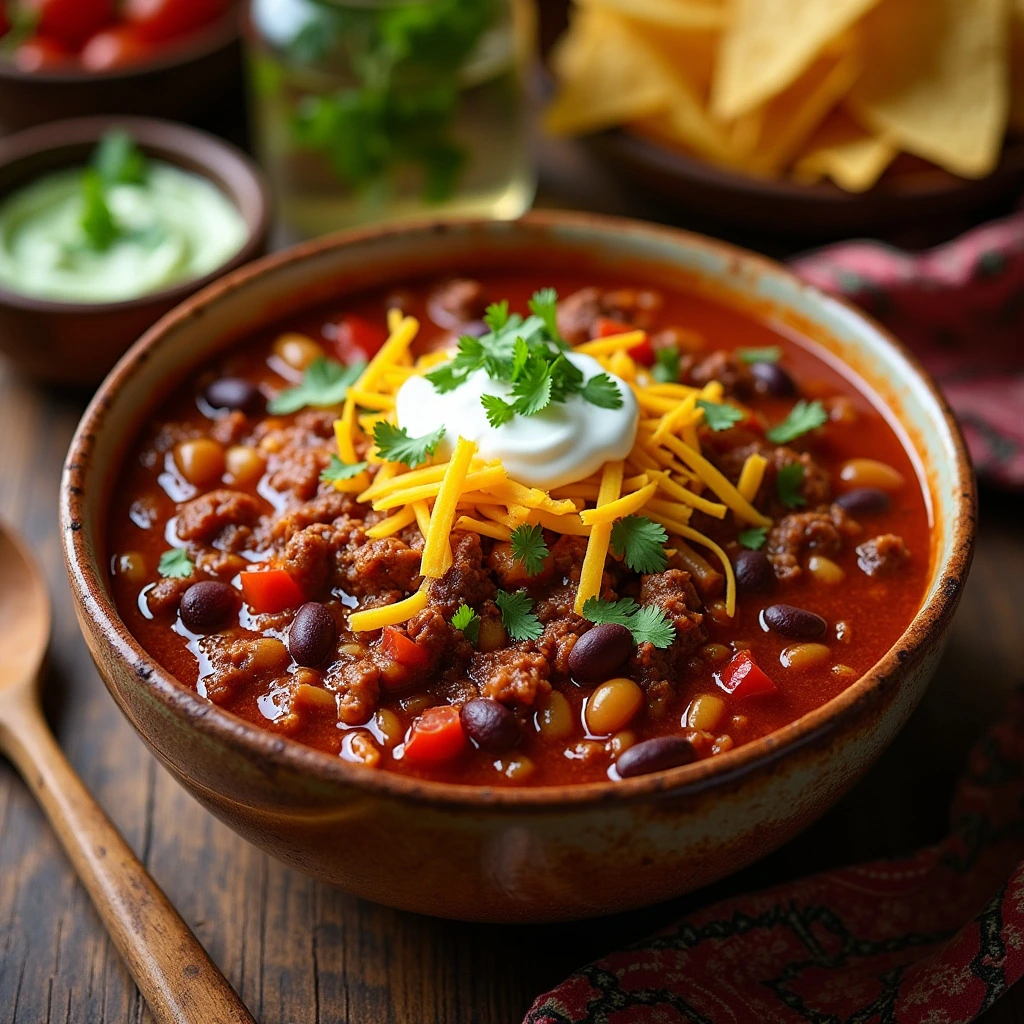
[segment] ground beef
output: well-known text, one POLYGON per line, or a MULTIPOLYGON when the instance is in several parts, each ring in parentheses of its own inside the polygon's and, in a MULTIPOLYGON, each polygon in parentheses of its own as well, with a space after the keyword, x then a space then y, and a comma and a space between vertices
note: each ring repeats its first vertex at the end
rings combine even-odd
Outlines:
POLYGON ((420 582, 420 554, 396 537, 366 538, 361 528, 353 531, 345 547, 335 552, 333 583, 356 597, 371 596, 390 599, 379 603, 389 603, 415 590, 420 582))
MULTIPOLYGON (((201 572, 210 576, 221 577, 229 580, 248 566, 247 560, 238 554, 216 549, 210 549, 197 554, 195 561, 196 568, 201 572)), ((241 531, 248 528, 236 528, 241 531)))
POLYGON ((718 350, 699 360, 689 356, 684 357, 681 362, 681 382, 694 386, 702 387, 714 380, 721 382, 726 395, 742 400, 749 398, 754 392, 754 379, 748 365, 736 357, 732 352, 718 350))
POLYGON ((469 675, 479 686, 481 695, 495 699, 510 705, 533 706, 539 696, 547 694, 551 688, 549 680, 551 666, 546 656, 532 644, 521 644, 475 657, 469 675))
POLYGON ((428 312, 435 323, 448 330, 458 331, 466 325, 482 319, 489 301, 483 286, 480 282, 469 279, 454 279, 445 282, 432 291, 428 299, 428 312))
POLYGON ((607 317, 620 323, 641 328, 649 326, 652 314, 661 304, 660 294, 649 290, 621 289, 606 291, 596 287, 586 287, 562 299, 558 305, 557 320, 559 331, 564 339, 574 345, 582 344, 594 336, 598 319, 607 317))
POLYGON ((146 592, 146 604, 151 614, 155 617, 173 615, 177 612, 181 599, 185 592, 197 580, 193 577, 183 579, 171 578, 162 579, 146 592))
POLYGON ((798 491, 809 508, 828 503, 831 497, 831 475, 807 452, 802 453, 784 446, 772 446, 744 428, 736 428, 707 438, 708 457, 732 483, 737 482, 746 459, 752 454, 760 454, 768 460, 763 479, 753 503, 757 508, 773 518, 784 517, 789 510, 778 498, 777 481, 778 473, 783 467, 796 463, 803 466, 803 477, 798 491))
POLYGON ((556 618, 548 622, 541 637, 537 642, 538 649, 544 654, 556 675, 567 678, 570 674, 568 663, 569 654, 578 639, 591 625, 584 620, 573 614, 570 609, 568 615, 556 618))
POLYGON ((292 450, 270 477, 270 485, 279 492, 289 492, 301 500, 306 501, 312 498, 317 492, 320 485, 320 475, 330 462, 331 452, 325 447, 292 450))
POLYGON ((767 554, 780 581, 791 581, 802 574, 801 562, 806 554, 815 553, 832 559, 842 552, 846 540, 860 533, 860 525, 840 506, 834 504, 811 511, 786 515, 774 525, 768 535, 767 554))
POLYGON ((445 616, 450 617, 463 602, 471 607, 477 607, 484 601, 494 597, 496 590, 494 582, 484 565, 484 555, 480 536, 474 533, 454 533, 452 537, 454 548, 452 565, 441 578, 431 582, 429 593, 430 602, 439 608, 445 616))
POLYGON ((366 723, 377 707, 380 696, 381 669, 371 657, 363 657, 332 665, 325 679, 325 687, 338 695, 338 717, 341 722, 350 726, 366 723))
POLYGON ((273 680, 285 677, 289 659, 284 646, 278 641, 261 637, 228 639, 217 634, 200 638, 200 648, 209 660, 212 672, 205 678, 206 696, 215 703, 224 705, 229 703, 238 691, 255 688, 268 691, 273 680))
POLYGON ((246 414, 238 410, 233 410, 224 415, 219 416, 209 429, 209 436, 225 447, 238 444, 250 430, 250 422, 246 414))
MULTIPOLYGON (((176 527, 178 536, 183 540, 211 544, 220 538, 229 527, 245 527, 247 531, 258 522, 262 511, 261 501, 252 495, 227 489, 217 489, 185 503, 180 509, 176 527)), ((250 535, 234 530, 229 534, 230 540, 226 543, 217 545, 227 550, 242 550, 250 535)))
POLYGON ((279 518, 272 526, 270 532, 270 541, 276 543, 286 542, 295 533, 313 524, 328 524, 359 513, 360 508, 350 494, 340 492, 332 488, 279 518))
POLYGON ((911 555, 901 536, 886 534, 871 539, 857 546, 858 566, 869 576, 890 576, 899 572, 911 555))
POLYGON ((314 524, 291 535, 287 543, 281 565, 301 588, 306 597, 315 597, 326 587, 333 557, 331 542, 337 533, 329 524, 314 524))

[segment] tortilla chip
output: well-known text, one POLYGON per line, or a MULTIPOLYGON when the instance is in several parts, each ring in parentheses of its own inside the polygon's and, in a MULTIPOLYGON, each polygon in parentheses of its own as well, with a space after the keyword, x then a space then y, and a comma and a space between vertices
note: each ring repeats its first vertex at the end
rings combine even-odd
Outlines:
POLYGON ((720 120, 730 120, 751 110, 784 90, 806 71, 828 43, 844 32, 876 4, 879 0, 734 0, 732 22, 724 35, 712 92, 712 111, 720 120))
POLYGON ((992 171, 998 161, 1008 117, 1009 10, 1007 0, 930 0, 925 5, 916 0, 886 0, 863 23, 866 50, 872 58, 850 96, 851 110, 865 125, 895 145, 969 179, 981 177, 992 171))
POLYGON ((819 57, 791 86, 766 104, 760 143, 751 156, 747 166, 754 173, 770 175, 785 169, 825 118, 847 94, 861 72, 863 64, 860 47, 850 46, 844 53, 819 57))
POLYGON ((552 61, 559 79, 559 87, 554 100, 545 113, 545 126, 551 133, 567 135, 598 131, 664 111, 671 105, 676 88, 671 75, 661 62, 652 58, 649 48, 624 19, 602 8, 579 10, 569 34, 561 41, 552 61))
POLYGON ((866 133, 843 108, 832 113, 810 140, 804 154, 796 162, 793 168, 793 176, 798 182, 811 183, 828 178, 845 191, 859 193, 871 188, 896 156, 897 150, 883 139, 866 133))
POLYGON ((729 22, 729 12, 721 0, 576 0, 580 6, 607 9, 641 22, 650 23, 661 28, 681 30, 703 30, 723 28, 729 22))

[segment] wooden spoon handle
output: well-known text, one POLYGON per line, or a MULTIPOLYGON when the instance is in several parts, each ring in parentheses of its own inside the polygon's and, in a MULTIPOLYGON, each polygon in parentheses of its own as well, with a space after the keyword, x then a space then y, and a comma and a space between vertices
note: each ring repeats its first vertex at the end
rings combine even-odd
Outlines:
POLYGON ((1 742, 43 808, 156 1020, 162 1024, 256 1024, 250 1013, 154 880, 70 767, 34 702, 17 701, 5 708, 1 742))

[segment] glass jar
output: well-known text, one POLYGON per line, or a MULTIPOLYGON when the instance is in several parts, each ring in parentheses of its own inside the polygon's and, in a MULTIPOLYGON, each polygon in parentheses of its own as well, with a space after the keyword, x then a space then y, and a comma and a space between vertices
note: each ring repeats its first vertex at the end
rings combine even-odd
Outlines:
POLYGON ((355 224, 386 222, 433 212, 512 219, 527 209, 533 199, 535 180, 529 147, 525 81, 533 49, 532 0, 250 0, 247 36, 255 135, 263 165, 274 185, 280 219, 289 237, 308 237, 355 224))

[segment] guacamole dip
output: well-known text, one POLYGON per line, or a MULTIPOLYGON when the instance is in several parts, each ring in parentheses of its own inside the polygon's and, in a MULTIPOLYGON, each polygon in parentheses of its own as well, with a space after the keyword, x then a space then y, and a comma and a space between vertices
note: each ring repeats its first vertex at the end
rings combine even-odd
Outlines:
POLYGON ((238 253, 247 235, 246 224, 234 204, 208 180, 155 160, 136 170, 137 180, 100 179, 94 169, 84 168, 52 173, 10 195, 0 205, 0 285, 25 295, 67 302, 105 302, 131 299, 210 272, 238 253))

